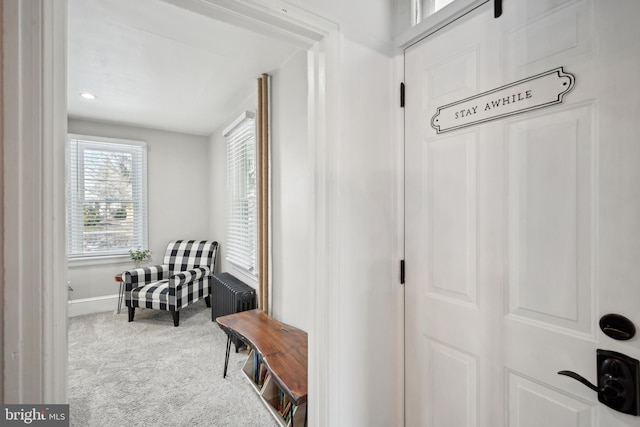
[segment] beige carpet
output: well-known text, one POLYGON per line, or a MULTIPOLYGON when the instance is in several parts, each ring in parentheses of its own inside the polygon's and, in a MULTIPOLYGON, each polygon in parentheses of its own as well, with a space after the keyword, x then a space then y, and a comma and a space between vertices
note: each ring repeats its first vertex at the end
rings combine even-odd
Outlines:
POLYGON ((180 327, 174 327, 171 313, 154 310, 137 309, 134 322, 127 322, 126 308, 119 316, 111 312, 74 317, 69 320, 69 393, 71 426, 82 427, 229 426, 257 426, 274 427, 278 425, 267 410, 240 371, 246 357, 246 350, 236 354, 233 346, 226 380, 222 378, 226 340, 226 336, 210 318, 210 309, 201 301, 180 312, 180 327))

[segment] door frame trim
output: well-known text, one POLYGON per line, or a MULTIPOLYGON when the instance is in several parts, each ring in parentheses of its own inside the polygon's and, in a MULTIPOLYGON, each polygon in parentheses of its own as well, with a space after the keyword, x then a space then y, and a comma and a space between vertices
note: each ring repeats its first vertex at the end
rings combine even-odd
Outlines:
POLYGON ((2 287, 4 329, 2 367, 3 372, 2 393, 4 403, 65 403, 67 399, 67 304, 65 230, 65 190, 66 86, 66 1, 55 2, 7 0, 3 2, 3 98, 2 119, 3 157, 2 162, 3 208, 2 261, 3 270, 2 287))

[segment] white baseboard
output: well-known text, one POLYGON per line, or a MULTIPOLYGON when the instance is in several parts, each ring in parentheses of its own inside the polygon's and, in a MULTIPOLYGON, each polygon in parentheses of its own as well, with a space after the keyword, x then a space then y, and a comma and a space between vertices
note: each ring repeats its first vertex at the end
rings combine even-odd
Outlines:
POLYGON ((81 315, 111 311, 116 312, 118 300, 118 294, 113 295, 109 295, 98 297, 80 299, 70 300, 68 302, 68 317, 73 317, 81 315))

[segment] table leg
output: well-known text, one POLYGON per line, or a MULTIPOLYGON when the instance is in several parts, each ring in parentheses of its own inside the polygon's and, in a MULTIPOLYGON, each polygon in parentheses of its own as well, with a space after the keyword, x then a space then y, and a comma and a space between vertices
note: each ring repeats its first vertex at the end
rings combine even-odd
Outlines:
POLYGON ((120 314, 122 305, 124 298, 124 286, 125 284, 122 280, 120 283, 119 293, 117 310, 117 314, 120 314))
POLYGON ((225 360, 223 375, 223 378, 226 378, 227 371, 229 358, 230 354, 231 343, 232 339, 231 338, 231 334, 227 334, 227 342, 225 360))

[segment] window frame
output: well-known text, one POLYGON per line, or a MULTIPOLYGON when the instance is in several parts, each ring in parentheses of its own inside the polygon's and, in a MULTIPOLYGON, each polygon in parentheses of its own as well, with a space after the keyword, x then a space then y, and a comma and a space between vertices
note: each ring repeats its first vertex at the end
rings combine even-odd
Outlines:
POLYGON ((257 240, 258 232, 257 222, 258 218, 257 194, 258 190, 257 139, 257 124, 256 113, 249 111, 244 111, 222 132, 226 140, 227 156, 227 192, 228 196, 225 259, 237 269, 252 278, 257 279, 258 269, 257 262, 258 244, 257 240), (245 185, 244 190, 249 193, 253 192, 253 198, 247 197, 247 209, 250 213, 247 220, 247 224, 243 224, 242 218, 238 218, 239 212, 238 202, 241 198, 235 199, 234 194, 237 189, 233 186, 240 182, 245 183, 252 181, 250 174, 254 174, 252 190, 245 185), (240 177, 237 170, 233 172, 232 168, 238 163, 238 157, 230 158, 239 152, 244 152, 252 158, 252 168, 245 169, 246 174, 240 177), (243 133, 242 127, 249 122, 252 127, 250 137, 243 141, 244 147, 230 146, 234 143, 231 139, 236 132, 243 133), (244 227, 243 231, 246 231, 245 238, 241 238, 242 232, 238 233, 238 226, 244 227), (244 249, 250 253, 242 253, 244 249))
POLYGON ((145 141, 103 137, 68 133, 66 143, 66 165, 67 187, 66 204, 67 212, 66 216, 67 238, 66 250, 68 262, 73 265, 96 264, 106 264, 130 260, 129 249, 142 248, 148 248, 148 229, 149 221, 148 214, 147 145, 145 141), (84 250, 84 233, 78 230, 83 230, 84 224, 77 225, 78 220, 84 223, 84 208, 77 206, 84 204, 83 188, 84 182, 84 174, 80 172, 80 164, 83 168, 83 153, 89 149, 131 154, 133 158, 131 167, 133 215, 134 243, 132 247, 93 252, 84 250), (76 150, 82 154, 72 156, 73 144, 78 144, 76 150), (74 166, 72 157, 75 157, 76 163, 74 166))
MULTIPOLYGON (((411 27, 419 26, 424 27, 423 32, 427 29, 434 30, 441 28, 471 10, 485 3, 489 2, 489 0, 445 0, 447 4, 436 4, 443 0, 411 0, 411 27)), ((420 38, 424 38, 425 34, 420 33, 420 38)), ((404 46, 406 42, 400 42, 399 45, 404 46)), ((433 33, 430 30, 427 35, 433 33)), ((414 44, 415 40, 408 44, 414 44)))

